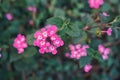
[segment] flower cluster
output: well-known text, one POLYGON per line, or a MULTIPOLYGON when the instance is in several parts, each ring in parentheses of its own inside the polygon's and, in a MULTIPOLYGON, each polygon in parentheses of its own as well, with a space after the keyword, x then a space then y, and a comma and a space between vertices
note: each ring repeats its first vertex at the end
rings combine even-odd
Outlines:
POLYGON ((85 72, 89 72, 92 68, 92 65, 90 64, 88 64, 84 66, 84 70, 85 72))
POLYGON ((102 0, 88 0, 89 6, 92 8, 98 9, 100 6, 101 5, 105 2, 102 0))
POLYGON ((66 57, 74 58, 79 59, 83 56, 87 56, 87 52, 86 49, 90 47, 87 45, 83 45, 83 46, 80 44, 73 45, 71 44, 70 43, 69 48, 71 52, 70 54, 68 53, 66 53, 66 57))
POLYGON ((35 45, 33 46, 36 46, 40 48, 39 51, 42 55, 43 54, 46 52, 51 52, 52 54, 56 54, 57 52, 56 48, 57 49, 59 47, 64 45, 64 43, 62 39, 56 34, 57 30, 57 27, 54 25, 48 25, 46 26, 40 30, 36 31, 34 34, 34 38, 36 39, 33 44, 35 45))
POLYGON ((109 49, 111 48, 106 48, 102 45, 101 44, 98 46, 98 50, 100 54, 101 54, 103 59, 106 60, 108 59, 108 55, 109 55, 111 50, 109 49))
POLYGON ((18 51, 18 54, 20 54, 24 52, 24 48, 27 48, 28 46, 26 42, 26 39, 24 35, 18 34, 16 39, 15 37, 15 39, 13 45, 18 51))

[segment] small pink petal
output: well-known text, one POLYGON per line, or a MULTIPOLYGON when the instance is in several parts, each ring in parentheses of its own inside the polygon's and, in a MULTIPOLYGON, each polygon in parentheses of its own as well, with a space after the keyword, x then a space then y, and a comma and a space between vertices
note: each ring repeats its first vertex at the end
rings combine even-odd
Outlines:
POLYGON ((106 48, 104 51, 104 55, 106 55, 110 54, 110 50, 111 52, 110 48, 106 48))
POLYGON ((105 12, 101 13, 104 15, 102 16, 108 17, 106 16, 110 16, 105 12))
POLYGON ((13 17, 11 13, 7 13, 6 16, 6 17, 9 21, 13 19, 13 17))
POLYGON ((102 57, 105 61, 106 60, 108 59, 108 55, 102 55, 102 57))
POLYGON ((89 72, 92 68, 92 65, 88 64, 86 66, 85 64, 84 70, 85 72, 89 72))
POLYGON ((112 32, 112 30, 113 29, 109 28, 108 29, 106 32, 108 36, 111 36, 112 32))

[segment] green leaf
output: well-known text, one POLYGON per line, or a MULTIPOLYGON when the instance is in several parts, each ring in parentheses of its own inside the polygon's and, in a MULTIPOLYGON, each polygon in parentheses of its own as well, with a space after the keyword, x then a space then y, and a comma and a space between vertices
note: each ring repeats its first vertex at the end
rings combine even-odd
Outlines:
POLYGON ((44 17, 46 13, 44 10, 42 13, 38 14, 38 16, 35 20, 36 25, 39 26, 39 25, 42 21, 42 20, 44 17))
POLYGON ((78 37, 80 34, 80 32, 76 31, 71 30, 73 29, 67 28, 66 31, 67 34, 72 37, 78 37))
POLYGON ((104 23, 108 23, 110 21, 110 17, 109 16, 105 16, 102 14, 100 14, 101 22, 104 23))
POLYGON ((56 8, 55 12, 54 13, 55 16, 63 17, 64 19, 65 15, 65 11, 59 8, 56 8))
POLYGON ((91 16, 87 14, 86 15, 82 17, 82 21, 86 24, 90 26, 94 26, 94 22, 95 23, 91 16))
POLYGON ((33 45, 34 39, 33 35, 34 36, 33 32, 32 34, 27 35, 26 39, 27 37, 27 41, 28 45, 33 45))
POLYGON ((95 49, 90 48, 88 49, 87 50, 88 55, 92 57, 93 58, 98 59, 96 60, 102 61, 102 57, 101 56, 98 52, 98 51, 93 50, 95 49))
POLYGON ((20 55, 16 53, 12 53, 11 55, 10 53, 10 60, 9 61, 10 63, 18 60, 22 58, 22 55, 20 55))
POLYGON ((79 61, 80 68, 84 67, 85 65, 91 63, 92 58, 88 56, 84 57, 81 57, 79 61))
POLYGON ((74 38, 74 43, 86 43, 87 37, 87 33, 85 31, 79 30, 80 35, 79 36, 74 38))
POLYGON ((60 28, 61 28, 63 24, 63 20, 59 17, 54 17, 47 19, 46 24, 51 24, 55 25, 60 28))
POLYGON ((26 49, 25 50, 23 54, 22 53, 23 57, 30 57, 34 56, 37 52, 37 51, 35 47, 29 47, 26 49))
POLYGON ((101 9, 104 13, 104 11, 107 12, 111 9, 111 8, 110 4, 106 3, 103 4, 105 5, 102 5, 101 9))
POLYGON ((116 17, 113 21, 114 22, 110 22, 113 24, 111 25, 115 27, 116 26, 120 26, 120 15, 116 17))
POLYGON ((0 50, 0 54, 2 55, 1 61, 7 60, 8 55, 7 51, 3 51, 1 52, 0 50))
POLYGON ((36 0, 26 0, 26 3, 29 7, 30 5, 33 6, 36 4, 36 0))

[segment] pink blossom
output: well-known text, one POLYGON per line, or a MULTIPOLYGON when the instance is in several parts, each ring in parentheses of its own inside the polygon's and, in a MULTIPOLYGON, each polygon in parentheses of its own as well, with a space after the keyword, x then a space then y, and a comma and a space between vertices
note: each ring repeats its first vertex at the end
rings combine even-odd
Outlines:
POLYGON ((51 36, 56 33, 58 29, 57 28, 55 25, 49 25, 45 26, 47 29, 49 37, 50 36, 51 36))
POLYGON ((102 16, 108 17, 106 16, 110 16, 105 12, 101 13, 104 15, 102 16))
POLYGON ((112 30, 113 29, 109 28, 108 29, 106 32, 108 36, 111 36, 112 30))
POLYGON ((24 48, 27 48, 28 46, 26 42, 26 39, 24 35, 19 34, 18 33, 17 38, 14 39, 14 41, 13 46, 17 49, 19 54, 24 52, 24 48))
POLYGON ((6 17, 9 21, 13 19, 13 17, 11 13, 7 13, 6 16, 6 17))
POLYGON ((111 36, 112 32, 112 29, 110 28, 108 28, 107 31, 102 31, 100 32, 105 33, 109 36, 111 36))
POLYGON ((56 34, 57 30, 57 26, 53 25, 48 25, 46 26, 40 30, 39 30, 34 33, 34 37, 35 39, 33 44, 35 45, 33 46, 36 46, 40 48, 39 51, 41 54, 47 53, 50 52, 55 55, 56 53, 57 55, 57 48, 64 45, 64 43, 62 39, 56 34))
POLYGON ((37 8, 34 6, 29 6, 28 5, 27 10, 33 12, 37 12, 37 8))
POLYGON ((32 9, 33 12, 37 12, 37 8, 34 6, 32 9))
POLYGON ((89 72, 92 68, 92 65, 88 64, 86 66, 85 64, 84 70, 85 72, 89 72))
POLYGON ((109 55, 111 51, 110 48, 105 48, 104 53, 105 55, 109 55))
POLYGON ((75 44, 77 45, 70 44, 69 47, 70 51, 69 56, 71 58, 79 59, 83 56, 87 56, 87 52, 86 49, 90 47, 87 45, 83 45, 83 46, 80 44, 75 44))
POLYGON ((98 47, 98 52, 99 50, 100 54, 104 53, 105 48, 104 47, 104 46, 100 44, 98 47))
POLYGON ((45 53, 45 49, 44 48, 40 48, 39 51, 42 55, 43 54, 45 53))
POLYGON ((102 0, 88 0, 89 6, 92 8, 98 9, 100 6, 101 5, 105 2, 102 0))
POLYGON ((69 47, 70 50, 72 51, 76 50, 75 49, 74 45, 70 44, 69 47))
POLYGON ((108 59, 108 55, 109 55, 111 51, 110 48, 106 48, 102 45, 101 44, 98 46, 98 50, 104 60, 107 60, 108 59))
POLYGON ((106 60, 108 59, 108 55, 102 55, 102 57, 105 61, 106 60))
POLYGON ((81 45, 79 44, 78 43, 75 47, 76 49, 80 49, 81 45))

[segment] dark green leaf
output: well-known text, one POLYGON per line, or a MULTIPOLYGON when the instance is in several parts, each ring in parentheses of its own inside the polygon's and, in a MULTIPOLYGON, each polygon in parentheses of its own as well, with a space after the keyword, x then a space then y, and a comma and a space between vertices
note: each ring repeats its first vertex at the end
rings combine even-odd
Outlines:
POLYGON ((79 61, 80 68, 84 67, 86 64, 90 64, 92 59, 91 57, 87 56, 85 57, 81 57, 79 61))
POLYGON ((63 20, 59 17, 54 17, 47 19, 46 24, 51 24, 56 25, 60 28, 61 28, 63 24, 63 20))
POLYGON ((25 57, 32 57, 33 56, 37 53, 37 49, 34 47, 27 47, 29 48, 25 49, 24 53, 22 55, 25 57))

